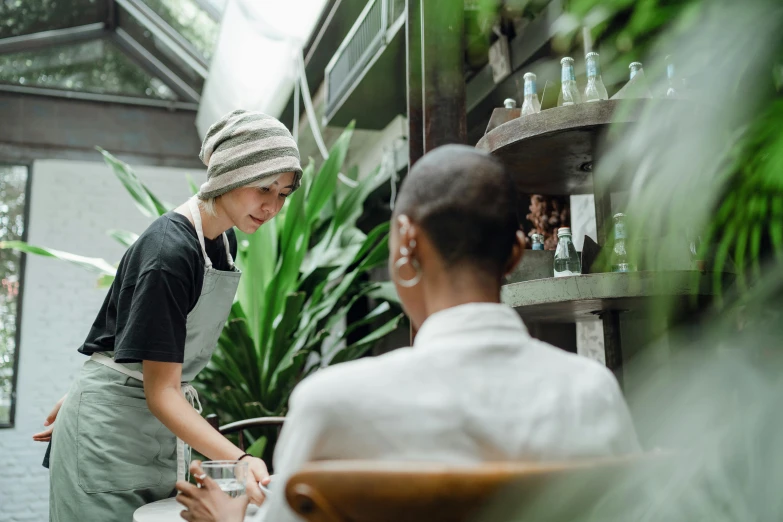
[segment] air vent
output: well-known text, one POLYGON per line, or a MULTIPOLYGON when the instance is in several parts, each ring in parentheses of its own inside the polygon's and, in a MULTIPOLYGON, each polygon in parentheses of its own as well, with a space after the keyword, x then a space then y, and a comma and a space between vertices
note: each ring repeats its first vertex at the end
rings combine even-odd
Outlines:
POLYGON ((326 110, 325 119, 328 121, 341 105, 354 84, 360 79, 363 72, 386 45, 389 28, 405 13, 405 0, 370 0, 355 23, 325 70, 326 86, 326 110))

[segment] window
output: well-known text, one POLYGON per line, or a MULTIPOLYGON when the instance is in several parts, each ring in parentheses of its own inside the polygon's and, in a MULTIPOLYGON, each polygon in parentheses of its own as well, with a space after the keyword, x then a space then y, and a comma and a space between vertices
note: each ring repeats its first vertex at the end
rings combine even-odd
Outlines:
POLYGON ((208 15, 194 0, 145 0, 146 4, 201 52, 206 59, 210 58, 218 37, 219 23, 208 15))
POLYGON ((65 1, 51 0, 0 0, 0 38, 12 37, 100 22, 104 21, 106 10, 106 0, 69 0, 65 1))
POLYGON ((96 40, 0 56, 0 82, 32 86, 55 88, 102 94, 111 94, 164 99, 175 99, 174 93, 158 79, 150 76, 117 49, 107 40, 96 40))
MULTIPOLYGON (((0 427, 13 427, 15 406, 16 373, 18 366, 18 349, 20 337, 22 286, 24 271, 24 255, 14 250, 0 248, 0 427)), ((0 242, 26 240, 27 204, 29 189, 29 169, 25 166, 0 165, 0 242)))

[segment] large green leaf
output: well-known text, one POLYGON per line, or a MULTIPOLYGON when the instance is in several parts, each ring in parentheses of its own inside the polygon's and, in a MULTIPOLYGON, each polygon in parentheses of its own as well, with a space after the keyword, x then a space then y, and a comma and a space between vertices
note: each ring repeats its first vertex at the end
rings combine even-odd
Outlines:
POLYGON ((299 276, 300 267, 308 248, 309 231, 305 216, 305 191, 297 191, 289 200, 280 247, 280 253, 274 276, 265 290, 265 307, 262 313, 262 320, 260 328, 260 346, 266 346, 271 337, 271 328, 273 320, 283 311, 284 301, 280 296, 285 296, 294 290, 299 276))
POLYGON ((190 190, 193 195, 195 195, 199 192, 199 188, 197 184, 195 182, 190 174, 187 174, 186 177, 188 184, 190 190))
POLYGON ((239 230, 235 230, 238 244, 238 255, 237 264, 243 272, 237 294, 237 298, 245 315, 248 319, 252 336, 255 341, 256 350, 260 350, 262 316, 266 307, 265 296, 265 290, 274 276, 278 257, 278 241, 275 223, 267 223, 261 227, 252 235, 245 234, 239 230))
POLYGON ((373 173, 362 180, 359 185, 351 190, 340 204, 335 212, 334 218, 332 222, 332 226, 335 230, 347 226, 354 226, 357 220, 362 214, 364 202, 372 191, 381 184, 387 182, 391 176, 391 171, 376 169, 373 173))
POLYGON ((129 193, 139 209, 143 214, 149 217, 159 217, 169 210, 141 181, 129 165, 119 160, 109 153, 100 147, 95 148, 103 155, 105 162, 109 165, 116 176, 129 193))
POLYGON ((376 284, 376 287, 368 295, 368 297, 393 303, 399 303, 399 297, 392 281, 385 281, 376 284))
MULTIPOLYGON (((299 316, 305 301, 306 296, 303 292, 291 293, 286 297, 284 309, 274 320, 272 326, 274 333, 271 340, 271 344, 267 348, 265 352, 264 365, 262 370, 262 374, 266 379, 273 373, 269 368, 275 368, 280 359, 285 352, 288 345, 292 340, 294 330, 297 325, 299 316)), ((266 383, 271 384, 271 379, 266 383)))
POLYGON ((330 361, 330 364, 335 364, 355 359, 363 355, 378 341, 395 330, 398 326, 402 316, 401 314, 395 317, 382 326, 355 343, 350 345, 336 353, 330 361))
POLYGON ((354 123, 352 121, 337 141, 330 151, 329 156, 324 163, 314 179, 311 187, 308 191, 307 198, 306 213, 308 226, 313 225, 319 217, 321 211, 334 192, 340 170, 341 170, 347 153, 354 127, 354 123))
POLYGON ((59 259, 96 273, 107 275, 114 276, 116 272, 116 268, 103 259, 81 256, 53 249, 33 245, 20 241, 6 241, 0 243, 0 249, 11 249, 30 254, 59 259))
POLYGON ((113 229, 106 232, 121 244, 127 248, 129 247, 138 239, 139 235, 131 232, 127 231, 113 229))
POLYGON ((103 274, 98 277, 97 283, 97 287, 103 289, 109 288, 113 283, 115 279, 115 275, 103 274))

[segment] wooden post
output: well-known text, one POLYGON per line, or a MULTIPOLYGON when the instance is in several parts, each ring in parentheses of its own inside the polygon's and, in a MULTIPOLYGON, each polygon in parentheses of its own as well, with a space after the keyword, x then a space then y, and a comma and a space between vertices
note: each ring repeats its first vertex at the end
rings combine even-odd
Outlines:
POLYGON ((623 387, 623 372, 622 367, 623 363, 619 312, 615 311, 607 311, 601 315, 603 326, 603 332, 605 356, 605 364, 615 375, 621 388, 623 387))
POLYGON ((451 0, 427 0, 421 2, 421 40, 423 129, 424 137, 424 154, 441 145, 467 142, 466 101, 466 87, 464 77, 464 3, 451 0))
MULTIPOLYGON (((441 145, 467 142, 466 101, 463 66, 464 60, 464 3, 451 0, 407 0, 406 46, 407 52, 409 170, 427 152, 441 145)), ((412 345, 416 332, 411 324, 410 341, 412 345)))

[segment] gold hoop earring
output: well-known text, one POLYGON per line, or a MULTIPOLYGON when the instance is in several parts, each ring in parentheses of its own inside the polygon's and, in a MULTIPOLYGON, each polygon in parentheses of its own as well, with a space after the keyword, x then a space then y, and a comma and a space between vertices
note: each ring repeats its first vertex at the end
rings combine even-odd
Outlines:
POLYGON ((405 255, 395 262, 394 266, 394 270, 392 275, 397 284, 405 288, 411 288, 417 285, 420 281, 422 277, 422 273, 420 265, 415 258, 411 258, 405 255), (400 275, 400 269, 409 262, 410 264, 417 274, 411 279, 403 279, 400 275))

